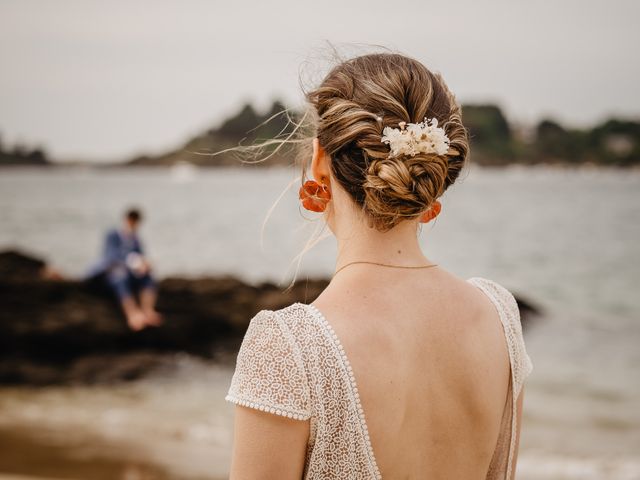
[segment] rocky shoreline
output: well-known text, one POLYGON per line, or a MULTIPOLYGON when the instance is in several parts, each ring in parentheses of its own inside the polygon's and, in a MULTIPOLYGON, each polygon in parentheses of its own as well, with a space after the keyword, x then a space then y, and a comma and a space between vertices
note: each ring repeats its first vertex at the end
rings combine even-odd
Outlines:
MULTIPOLYGON (((177 354, 186 354, 217 361, 228 361, 234 357, 251 318, 261 309, 278 309, 295 302, 310 302, 326 287, 328 279, 301 280, 288 291, 272 283, 251 285, 232 277, 188 279, 182 278, 168 278, 160 280, 158 309, 165 319, 164 325, 137 332, 129 330, 116 302, 104 287, 95 283, 51 278, 46 262, 27 254, 12 250, 0 252, 0 384, 48 385, 66 383, 101 383, 135 379, 160 368, 171 368, 177 354)), ((536 309, 518 298, 524 322, 536 309)))
POLYGON ((252 316, 262 308, 277 309, 297 301, 311 301, 327 284, 327 280, 312 280, 301 282, 285 293, 282 287, 269 283, 250 285, 231 277, 190 279, 168 278, 159 281, 159 301, 157 307, 165 319, 163 326, 136 332, 129 330, 116 302, 102 285, 78 281, 50 279, 45 261, 17 251, 0 252, 0 384, 25 384, 88 383, 135 379, 154 369, 171 364, 173 355, 180 352, 205 358, 222 359, 236 351, 252 316))

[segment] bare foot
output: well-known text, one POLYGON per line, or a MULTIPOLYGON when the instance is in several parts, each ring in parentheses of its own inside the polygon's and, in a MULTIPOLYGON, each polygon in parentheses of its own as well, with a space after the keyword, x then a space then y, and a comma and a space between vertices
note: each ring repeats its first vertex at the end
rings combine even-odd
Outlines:
POLYGON ((150 326, 158 326, 162 325, 163 321, 162 317, 157 311, 153 310, 149 310, 145 312, 146 324, 150 326))
POLYGON ((143 329, 147 326, 147 318, 145 314, 141 311, 137 311, 131 313, 127 315, 127 322, 131 330, 135 331, 139 331, 143 329))

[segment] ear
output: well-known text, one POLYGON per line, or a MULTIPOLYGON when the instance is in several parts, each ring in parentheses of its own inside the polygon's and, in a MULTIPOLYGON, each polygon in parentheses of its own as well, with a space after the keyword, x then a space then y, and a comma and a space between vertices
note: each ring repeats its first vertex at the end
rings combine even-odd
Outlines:
POLYGON ((427 223, 434 219, 441 211, 441 204, 437 199, 429 209, 420 216, 420 223, 427 223))
POLYGON ((319 183, 329 186, 330 170, 330 157, 326 153, 324 149, 320 144, 318 138, 313 138, 313 150, 311 166, 311 171, 314 179, 319 183))

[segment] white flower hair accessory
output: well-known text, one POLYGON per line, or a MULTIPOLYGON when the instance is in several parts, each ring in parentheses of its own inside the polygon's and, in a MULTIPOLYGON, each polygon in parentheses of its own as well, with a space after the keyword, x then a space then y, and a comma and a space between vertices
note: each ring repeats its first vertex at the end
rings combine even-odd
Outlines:
POLYGON ((406 155, 413 156, 419 153, 443 155, 446 154, 449 148, 450 141, 443 128, 438 127, 438 122, 436 118, 428 119, 425 117, 424 122, 416 123, 399 122, 399 128, 384 127, 381 139, 382 143, 389 144, 392 156, 406 155))

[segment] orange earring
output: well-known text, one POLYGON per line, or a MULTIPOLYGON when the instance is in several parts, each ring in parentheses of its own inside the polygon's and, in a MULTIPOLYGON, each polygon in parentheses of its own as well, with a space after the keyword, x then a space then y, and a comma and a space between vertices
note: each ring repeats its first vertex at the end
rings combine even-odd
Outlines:
POLYGON ((310 211, 317 212, 322 212, 325 210, 328 203, 331 198, 331 194, 326 185, 318 183, 314 180, 308 180, 300 187, 299 194, 299 198, 304 208, 310 211))
POLYGON ((420 216, 420 223, 427 223, 434 219, 441 211, 441 203, 436 200, 429 209, 420 216))

